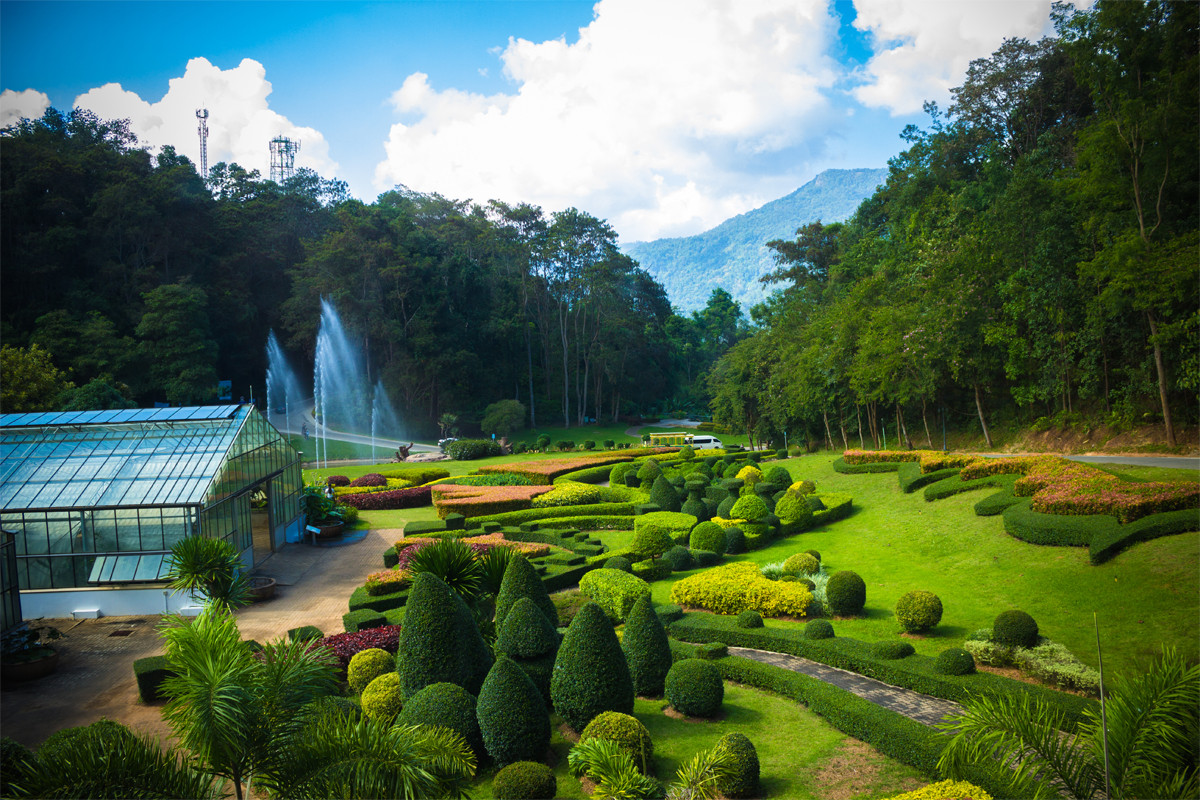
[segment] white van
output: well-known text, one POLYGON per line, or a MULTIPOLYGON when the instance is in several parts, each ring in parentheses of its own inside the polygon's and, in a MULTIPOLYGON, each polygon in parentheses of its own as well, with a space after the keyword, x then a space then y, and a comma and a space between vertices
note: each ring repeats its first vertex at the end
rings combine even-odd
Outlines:
POLYGON ((724 444, 718 439, 709 435, 697 435, 692 438, 691 444, 694 450, 713 449, 722 449, 724 444))

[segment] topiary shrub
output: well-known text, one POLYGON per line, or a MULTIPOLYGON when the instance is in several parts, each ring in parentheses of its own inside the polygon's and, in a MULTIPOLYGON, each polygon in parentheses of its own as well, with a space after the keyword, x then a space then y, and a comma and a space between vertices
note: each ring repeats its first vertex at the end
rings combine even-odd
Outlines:
POLYGON ((699 520, 706 520, 711 516, 709 510, 708 505, 701 499, 699 491, 690 491, 688 498, 681 506, 681 512, 695 517, 699 520))
POLYGON ((554 661, 560 638, 555 628, 531 599, 522 597, 518 600, 497 631, 496 651, 510 657, 526 674, 538 689, 547 705, 550 701, 550 680, 554 661))
POLYGON ((694 550, 692 553, 696 560, 698 566, 703 567, 709 567, 714 566, 721 561, 722 555, 715 552, 704 550, 694 550))
POLYGON ((550 726, 548 713, 540 693, 524 672, 508 656, 500 655, 485 679, 476 704, 476 712, 484 746, 489 755, 500 765, 544 758, 550 739, 550 726))
POLYGON ((494 618, 495 628, 499 629, 506 615, 519 598, 526 597, 531 598, 553 626, 557 628, 559 624, 558 614, 536 569, 525 557, 519 556, 512 559, 506 569, 497 594, 494 618))
POLYGON ((725 550, 726 554, 738 554, 746 552, 745 536, 740 527, 734 526, 725 529, 725 537, 726 545, 725 550))
POLYGON ((662 557, 665 562, 670 565, 673 572, 690 570, 696 567, 696 560, 692 553, 688 548, 681 545, 676 545, 664 552, 662 557))
POLYGON ((481 637, 473 616, 461 598, 433 573, 418 573, 414 579, 406 610, 397 653, 397 668, 405 696, 409 697, 429 684, 441 682, 455 683, 473 694, 478 691, 492 664, 491 652, 481 637))
POLYGON ((162 683, 168 678, 177 675, 175 671, 170 669, 166 655, 159 655, 135 660, 133 666, 140 699, 146 703, 150 703, 165 699, 161 692, 162 683))
POLYGON ((476 714, 476 698, 461 687, 450 683, 436 683, 425 687, 408 699, 396 720, 398 724, 440 726, 459 734, 477 754, 483 754, 483 742, 476 714))
POLYGON ((361 704, 363 713, 370 718, 380 722, 391 723, 403 708, 404 700, 400 675, 395 672, 388 672, 377 677, 368 684, 362 693, 361 704))
POLYGON ((649 496, 650 502, 657 505, 662 511, 678 512, 682 509, 677 490, 665 475, 660 474, 653 482, 649 496))
POLYGON ((662 579, 668 577, 673 573, 670 564, 660 559, 658 560, 647 559, 633 563, 633 574, 638 577, 648 582, 662 579))
POLYGON ((588 439, 583 442, 583 447, 585 451, 589 451, 594 450, 596 446, 596 441, 588 439))
POLYGON ((812 556, 806 553, 797 553, 785 560, 783 567, 783 574, 798 577, 812 575, 818 573, 820 568, 820 564, 818 560, 812 556))
POLYGON ((857 573, 847 570, 842 570, 831 576, 826 585, 826 600, 832 613, 839 616, 851 616, 861 613, 865 605, 866 587, 865 582, 857 573))
POLYGON ((630 548, 643 559, 650 558, 657 558, 674 544, 671 533, 676 528, 669 523, 670 518, 661 516, 672 512, 654 512, 637 516, 634 521, 634 538, 630 548))
POLYGON ((904 658, 914 654, 915 650, 910 643, 902 641, 885 640, 874 643, 871 647, 871 652, 872 656, 878 659, 889 660, 895 660, 904 658))
POLYGON ((1019 610, 1009 610, 998 615, 993 624, 993 641, 1004 646, 1032 648, 1037 644, 1039 632, 1038 625, 1031 615, 1019 610))
POLYGON ((695 449, 690 445, 684 445, 680 450, 678 454, 681 460, 690 461, 695 458, 695 449))
POLYGON ((812 555, 819 563, 822 560, 820 552, 814 549, 803 551, 810 555, 812 555))
POLYGON ((675 663, 668 672, 664 683, 665 695, 670 705, 678 712, 687 716, 700 717, 711 717, 720 710, 723 700, 724 691, 723 682, 718 667, 708 661, 696 658, 688 658, 675 663))
POLYGON ((735 495, 730 494, 720 501, 714 516, 726 519, 733 519, 732 510, 738 499, 735 495))
POLYGON ((643 484, 652 485, 657 478, 661 475, 662 471, 658 462, 653 459, 646 459, 636 471, 636 475, 643 484))
POLYGON ((948 675, 965 675, 975 672, 975 664, 972 655, 964 648, 952 647, 940 652, 935 661, 934 668, 937 673, 948 675))
POLYGON ((760 796, 760 763, 756 749, 749 739, 744 734, 732 732, 726 734, 718 741, 717 748, 728 754, 730 771, 718 778, 717 787, 720 793, 727 798, 750 798, 760 796))
POLYGON ((501 448, 497 442, 489 439, 460 439, 447 445, 444 452, 454 460, 471 460, 502 455, 501 448))
POLYGON ((632 562, 628 559, 622 556, 615 556, 605 561, 603 566, 607 569, 614 569, 629 573, 632 573, 632 562))
POLYGON ((727 540, 726 531, 714 522, 700 522, 691 531, 689 537, 689 547, 693 550, 706 550, 723 555, 726 551, 727 540))
POLYGON ((765 481, 776 484, 782 488, 788 487, 793 483, 791 475, 786 468, 776 465, 767 470, 764 476, 765 481))
POLYGON ((634 763, 643 774, 649 773, 653 757, 653 745, 650 733, 642 723, 631 715, 610 711, 599 713, 586 727, 579 737, 581 743, 593 738, 613 742, 632 757, 634 763))
POLYGON ((775 505, 774 512, 780 519, 785 524, 803 529, 809 527, 813 518, 812 510, 804 496, 795 495, 785 492, 775 505))
POLYGON ((683 614, 682 607, 676 604, 665 604, 655 609, 655 615, 662 621, 669 623, 677 620, 681 618, 683 614))
POLYGON ((597 603, 588 603, 578 613, 567 630, 555 661, 551 681, 551 696, 554 710, 574 731, 580 731, 600 712, 609 710, 632 714, 634 694, 633 686, 625 656, 617 639, 611 622, 597 603))
POLYGON ((716 660, 728 656, 728 646, 722 642, 710 642, 695 646, 695 657, 708 660, 716 660))
POLYGON ((302 640, 306 641, 324 638, 324 634, 317 626, 307 625, 287 630, 287 636, 289 641, 298 641, 302 640))
POLYGON ((835 635, 832 625, 828 620, 822 619, 815 619, 810 621, 805 625, 804 632, 805 637, 811 639, 824 639, 833 638, 835 635))
POLYGON ((644 580, 632 574, 621 571, 602 568, 588 572, 580 581, 580 590, 596 602, 610 619, 619 622, 624 621, 638 600, 650 596, 650 587, 644 580))
POLYGON ((682 613, 678 606, 660 608, 657 615, 648 595, 638 600, 628 616, 620 646, 625 658, 634 692, 638 696, 659 697, 663 692, 663 682, 672 662, 672 658, 668 639, 659 614, 665 616, 672 607, 678 618, 682 613))
POLYGON ((736 477, 742 481, 746 494, 752 493, 754 485, 765 479, 762 472, 758 467, 751 465, 747 465, 742 468, 736 473, 736 477))
POLYGON ((396 671, 396 658, 393 654, 378 648, 370 648, 357 653, 351 658, 347 671, 347 682, 351 690, 356 694, 361 694, 374 679, 386 673, 396 671))
POLYGON ((760 613, 752 609, 748 609, 738 614, 736 623, 739 628, 760 628, 764 627, 763 619, 760 613))
MULTIPOLYGON (((803 585, 811 591, 815 590, 815 584, 812 580, 805 578, 798 578, 797 581, 803 585)), ((787 577, 792 577, 790 576, 784 576, 787 577)))
POLYGON ((731 518, 752 521, 760 521, 770 513, 763 500, 755 494, 748 494, 738 498, 730 510, 731 518))
POLYGON ((896 618, 904 631, 909 632, 923 632, 929 630, 940 622, 943 614, 943 607, 939 597, 931 592, 920 590, 915 590, 902 595, 898 600, 895 611, 896 618))
POLYGON ((492 793, 495 800, 553 800, 557 795, 557 782, 552 769, 544 764, 531 761, 519 761, 511 764, 498 771, 493 781, 492 793))
POLYGON ((802 496, 812 494, 816 490, 815 483, 809 480, 801 480, 793 483, 787 488, 787 493, 802 496))

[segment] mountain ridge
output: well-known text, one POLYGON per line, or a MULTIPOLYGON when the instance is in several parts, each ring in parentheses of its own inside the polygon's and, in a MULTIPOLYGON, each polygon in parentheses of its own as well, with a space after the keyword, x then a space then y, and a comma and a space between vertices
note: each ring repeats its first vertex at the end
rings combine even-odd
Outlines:
POLYGON ((765 246, 769 240, 794 238, 797 228, 819 219, 825 223, 843 221, 886 180, 887 168, 827 169, 793 192, 726 220, 699 234, 623 244, 620 249, 634 259, 665 287, 672 305, 686 313, 702 308, 715 288, 724 288, 741 304, 744 311, 767 297, 769 289, 758 278, 775 267, 772 252, 765 246))

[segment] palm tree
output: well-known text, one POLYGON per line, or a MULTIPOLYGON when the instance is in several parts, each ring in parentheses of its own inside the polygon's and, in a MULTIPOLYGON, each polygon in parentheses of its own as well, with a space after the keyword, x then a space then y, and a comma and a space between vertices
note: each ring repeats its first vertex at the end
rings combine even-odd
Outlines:
POLYGON ((241 800, 243 787, 261 773, 269 774, 283 757, 286 746, 307 719, 309 703, 335 689, 334 656, 325 648, 311 648, 308 641, 270 643, 256 656, 242 640, 232 613, 217 605, 210 605, 191 623, 177 616, 164 619, 163 627, 168 663, 177 676, 165 680, 162 691, 169 699, 162 712, 181 744, 210 772, 231 780, 237 797, 241 800))
MULTIPOLYGON (((1100 716, 1090 710, 1074 736, 1062 734, 1063 714, 1045 703, 1022 696, 979 697, 966 703, 964 712, 939 726, 955 735, 937 763, 943 777, 964 778, 966 768, 995 764, 994 777, 1005 785, 1007 796, 1092 798, 1105 790, 1104 728, 1100 716)), ((1107 745, 1110 789, 1103 795, 1112 798, 1189 797, 1200 795, 1200 780, 1195 759, 1196 742, 1200 736, 1200 666, 1190 665, 1176 651, 1166 648, 1148 672, 1136 679, 1119 681, 1107 701, 1107 745)))
POLYGON ((250 587, 248 579, 242 571, 241 559, 235 547, 229 541, 201 536, 190 536, 175 543, 168 560, 170 587, 175 590, 197 592, 203 595, 209 603, 217 603, 227 608, 235 608, 246 604, 249 600, 250 587))

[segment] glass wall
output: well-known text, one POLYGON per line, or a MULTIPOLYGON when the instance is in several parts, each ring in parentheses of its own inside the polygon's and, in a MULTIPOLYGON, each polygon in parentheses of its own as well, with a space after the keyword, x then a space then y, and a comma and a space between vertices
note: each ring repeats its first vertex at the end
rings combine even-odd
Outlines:
POLYGON ((17 572, 14 534, 8 531, 0 530, 0 632, 5 632, 22 622, 22 617, 17 572))

